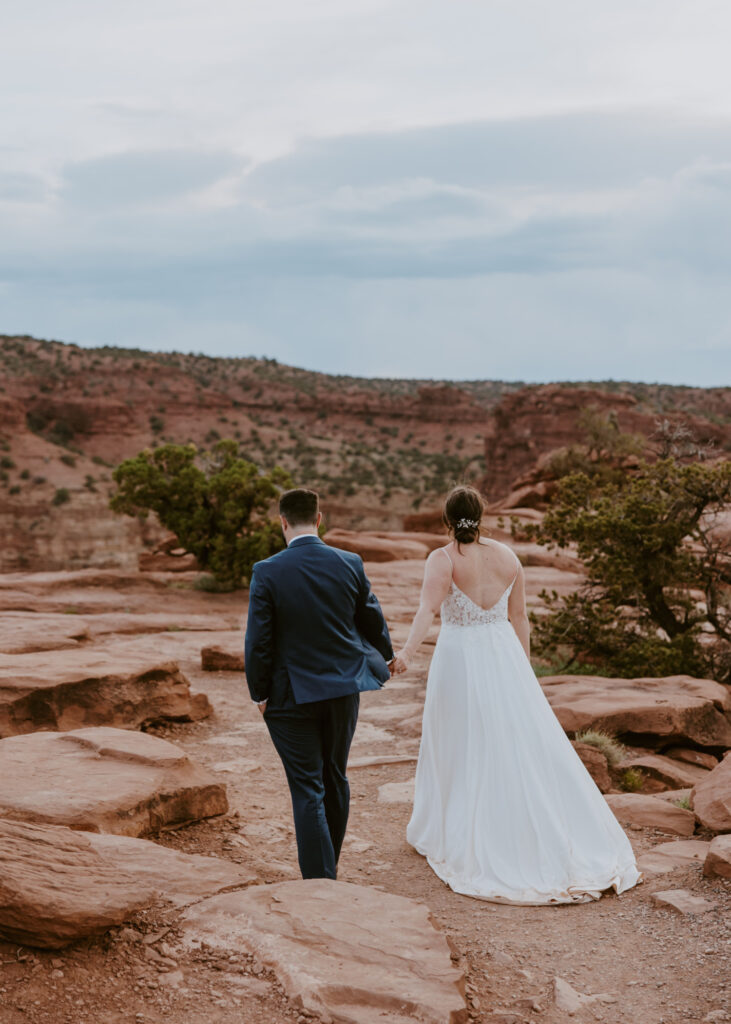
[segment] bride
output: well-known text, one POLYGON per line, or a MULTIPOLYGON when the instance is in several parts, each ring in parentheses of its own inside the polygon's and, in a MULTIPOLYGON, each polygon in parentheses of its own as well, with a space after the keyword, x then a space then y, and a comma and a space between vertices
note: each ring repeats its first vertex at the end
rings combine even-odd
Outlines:
POLYGON ((442 623, 428 678, 413 811, 407 830, 407 839, 454 892, 498 902, 542 904, 580 902, 598 898, 608 888, 623 892, 641 880, 630 843, 554 715, 531 668, 523 570, 515 554, 506 545, 479 536, 483 505, 479 492, 469 487, 456 487, 445 501, 444 520, 455 540, 432 553, 427 560, 421 599, 405 646, 395 658, 394 672, 405 672, 439 609, 442 623))

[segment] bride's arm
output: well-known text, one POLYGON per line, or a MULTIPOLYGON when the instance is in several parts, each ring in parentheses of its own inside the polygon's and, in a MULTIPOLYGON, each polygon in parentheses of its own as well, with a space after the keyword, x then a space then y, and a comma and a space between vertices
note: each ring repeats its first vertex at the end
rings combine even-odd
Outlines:
POLYGON ((442 551, 438 549, 432 552, 427 559, 421 593, 420 604, 411 626, 406 644, 397 654, 394 661, 394 669, 396 673, 406 671, 418 647, 426 636, 435 616, 448 592, 452 576, 452 564, 442 551))
POLYGON ((530 626, 526 608, 525 579, 524 571, 521 565, 518 571, 515 583, 512 589, 508 605, 508 613, 509 619, 525 651, 527 657, 530 658, 530 626))

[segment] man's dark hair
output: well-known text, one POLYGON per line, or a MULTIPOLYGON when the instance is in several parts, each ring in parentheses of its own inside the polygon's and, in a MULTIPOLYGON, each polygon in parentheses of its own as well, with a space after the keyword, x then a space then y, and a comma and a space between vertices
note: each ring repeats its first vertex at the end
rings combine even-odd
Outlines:
POLYGON ((290 526, 295 526, 315 524, 319 510, 319 497, 315 491, 304 488, 296 488, 285 492, 280 496, 279 507, 280 515, 286 518, 290 526))

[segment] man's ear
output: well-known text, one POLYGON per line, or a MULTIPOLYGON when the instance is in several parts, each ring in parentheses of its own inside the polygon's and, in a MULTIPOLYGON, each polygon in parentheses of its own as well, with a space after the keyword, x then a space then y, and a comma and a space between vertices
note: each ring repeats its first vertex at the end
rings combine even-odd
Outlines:
POLYGON ((282 515, 280 515, 280 519, 282 530, 285 531, 289 528, 289 525, 287 519, 282 515))
POLYGON ((322 512, 318 510, 317 518, 315 524, 318 530, 322 522, 322 512))

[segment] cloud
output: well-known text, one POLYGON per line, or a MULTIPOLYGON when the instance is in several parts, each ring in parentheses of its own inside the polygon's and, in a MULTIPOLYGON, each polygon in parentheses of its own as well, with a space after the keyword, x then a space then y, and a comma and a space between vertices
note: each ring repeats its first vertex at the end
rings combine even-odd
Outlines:
POLYGON ((248 168, 235 151, 171 149, 129 151, 65 166, 60 188, 25 213, 38 181, 7 179, 15 201, 5 204, 0 284, 6 317, 2 327, 83 341, 200 349, 237 354, 253 351, 317 368, 346 372, 564 379, 617 376, 723 383, 731 374, 724 348, 731 340, 725 293, 731 262, 731 133, 727 122, 618 112, 488 122, 303 141, 287 156, 248 168))
POLYGON ((691 118, 650 111, 587 112, 541 117, 529 117, 444 125, 393 132, 379 132, 302 141, 291 154, 258 165, 247 177, 248 192, 275 205, 326 197, 342 187, 368 188, 400 181, 427 179, 439 184, 475 188, 537 188, 558 190, 620 188, 651 177, 666 177, 700 157, 731 160, 731 120, 691 118))
POLYGON ((131 151, 112 154, 67 165, 62 172, 62 193, 64 201, 77 207, 95 209, 103 207, 116 209, 129 206, 167 202, 206 188, 226 177, 241 172, 244 162, 232 152, 226 151, 178 150, 131 151))
POLYGON ((48 190, 46 183, 41 177, 31 173, 21 172, 0 172, 0 202, 19 203, 39 203, 46 199, 48 190))

